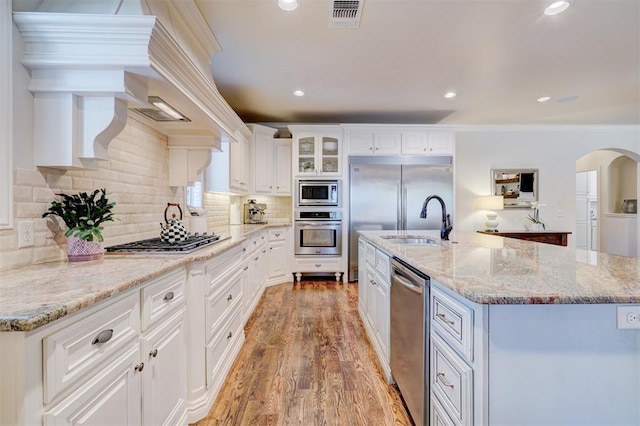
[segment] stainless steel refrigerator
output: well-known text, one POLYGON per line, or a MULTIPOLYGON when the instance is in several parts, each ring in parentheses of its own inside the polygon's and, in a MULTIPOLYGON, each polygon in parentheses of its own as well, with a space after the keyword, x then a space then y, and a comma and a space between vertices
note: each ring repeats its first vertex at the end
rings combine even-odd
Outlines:
POLYGON ((358 257, 358 230, 439 230, 442 223, 442 213, 440 205, 436 200, 429 203, 427 220, 419 218, 424 200, 430 195, 439 195, 445 202, 448 213, 452 213, 453 201, 453 177, 451 157, 349 157, 349 180, 349 281, 357 281, 358 257))

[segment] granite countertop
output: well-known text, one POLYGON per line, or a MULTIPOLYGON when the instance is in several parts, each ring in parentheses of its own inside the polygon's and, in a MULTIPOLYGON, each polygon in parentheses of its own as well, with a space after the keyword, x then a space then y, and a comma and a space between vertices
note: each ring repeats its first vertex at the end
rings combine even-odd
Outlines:
POLYGON ((391 255, 398 257, 470 301, 483 304, 579 304, 640 303, 640 263, 634 258, 583 251, 572 248, 488 235, 473 232, 455 231, 450 235, 450 241, 440 241, 439 231, 404 231, 412 235, 427 235, 442 244, 438 246, 410 246, 394 244, 379 236, 394 234, 398 231, 360 231, 360 235, 391 255))
POLYGON ((150 279, 193 262, 206 260, 225 252, 240 244, 252 234, 268 227, 282 227, 291 225, 280 223, 255 225, 233 225, 224 230, 217 231, 225 240, 187 254, 106 254, 102 260, 82 262, 49 262, 0 272, 0 331, 30 331, 58 319, 139 285, 150 279))

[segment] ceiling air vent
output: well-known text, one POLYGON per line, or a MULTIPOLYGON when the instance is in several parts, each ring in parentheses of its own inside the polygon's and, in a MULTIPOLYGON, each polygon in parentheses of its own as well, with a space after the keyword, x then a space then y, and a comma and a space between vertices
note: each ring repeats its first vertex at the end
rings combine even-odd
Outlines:
POLYGON ((355 28, 359 26, 360 16, 361 16, 364 0, 332 0, 331 14, 329 22, 329 27, 348 28, 355 28))
POLYGON ((191 121, 160 98, 155 96, 151 96, 147 98, 151 106, 144 108, 133 108, 133 110, 142 114, 155 121, 162 122, 189 122, 191 121))

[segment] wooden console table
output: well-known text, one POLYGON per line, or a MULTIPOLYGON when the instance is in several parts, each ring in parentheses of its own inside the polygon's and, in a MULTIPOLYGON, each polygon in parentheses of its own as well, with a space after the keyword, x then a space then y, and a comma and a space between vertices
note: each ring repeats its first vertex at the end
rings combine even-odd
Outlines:
POLYGON ((489 235, 493 235, 505 237, 552 244, 556 245, 567 246, 567 235, 572 233, 570 232, 548 231, 501 231, 497 232, 477 231, 477 232, 489 235))

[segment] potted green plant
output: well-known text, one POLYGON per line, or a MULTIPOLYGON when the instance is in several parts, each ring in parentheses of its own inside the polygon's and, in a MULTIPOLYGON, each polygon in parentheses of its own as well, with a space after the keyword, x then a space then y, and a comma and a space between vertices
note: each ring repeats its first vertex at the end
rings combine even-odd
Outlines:
POLYGON ((69 229, 65 233, 67 240, 67 253, 70 261, 94 260, 102 257, 104 252, 102 243, 104 239, 102 233, 104 222, 116 220, 112 211, 116 203, 107 199, 105 189, 99 189, 90 193, 82 192, 72 195, 61 193, 55 195, 61 197, 61 201, 54 200, 42 217, 53 215, 61 218, 69 229))

